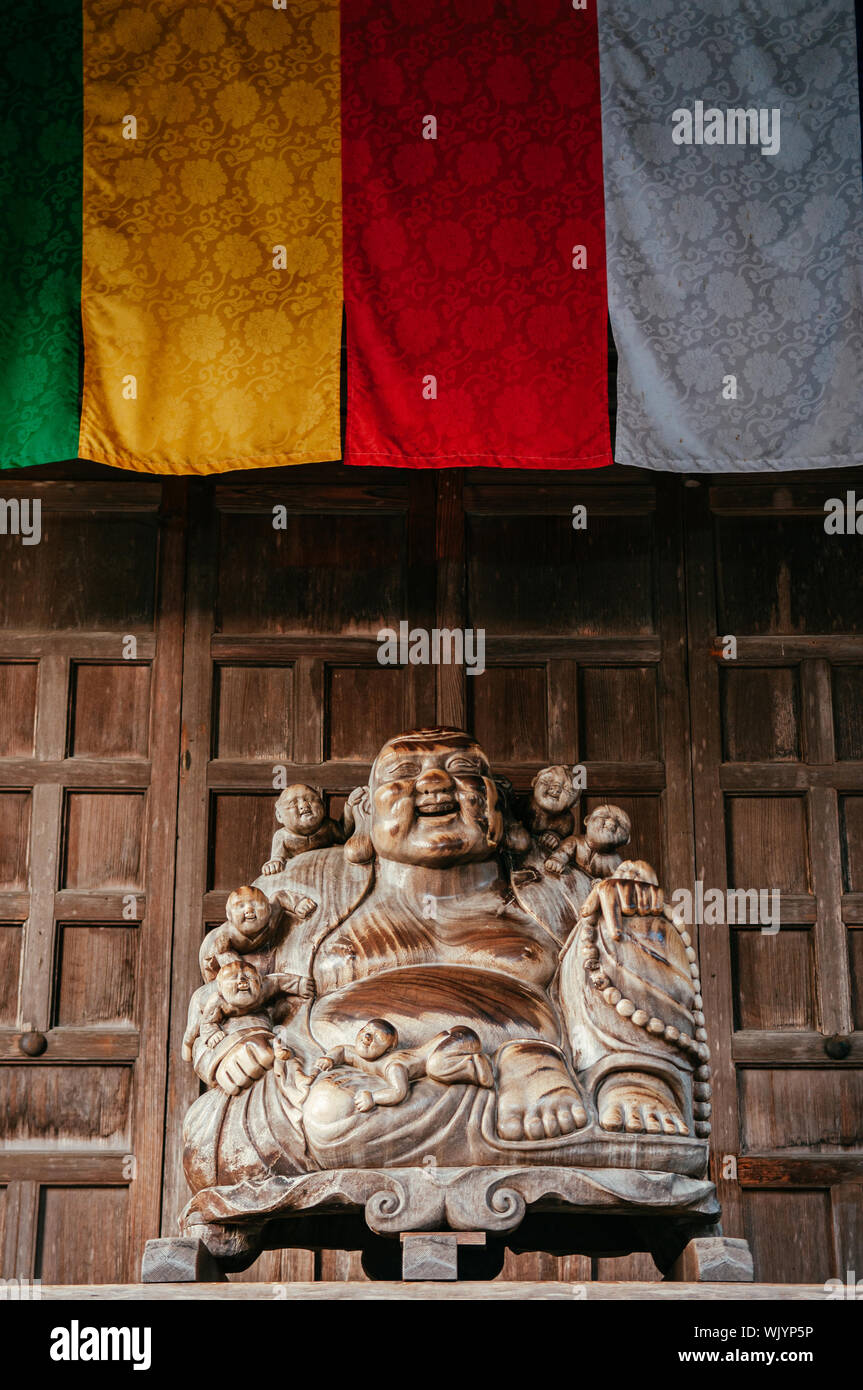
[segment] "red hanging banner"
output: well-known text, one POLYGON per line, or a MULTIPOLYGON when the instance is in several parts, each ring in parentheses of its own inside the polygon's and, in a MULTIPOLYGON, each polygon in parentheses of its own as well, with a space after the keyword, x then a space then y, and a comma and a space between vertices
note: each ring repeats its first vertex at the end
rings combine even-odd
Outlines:
POLYGON ((612 462, 608 423, 605 249, 595 0, 576 9, 572 0, 435 0, 342 0, 342 100, 344 197, 344 270, 348 333, 347 463, 399 466, 594 467, 612 462))

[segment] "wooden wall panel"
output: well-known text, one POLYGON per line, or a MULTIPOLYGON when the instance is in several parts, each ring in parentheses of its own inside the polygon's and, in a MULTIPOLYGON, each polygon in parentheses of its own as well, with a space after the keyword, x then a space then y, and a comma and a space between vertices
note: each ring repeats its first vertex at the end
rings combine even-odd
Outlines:
POLYGON ((42 544, 20 549, 26 563, 6 567, 0 593, 0 630, 66 630, 114 632, 121 636, 142 627, 152 627, 155 612, 156 556, 151 519, 136 514, 159 495, 142 483, 134 504, 98 514, 65 510, 43 511, 42 544))
POLYGON ((269 856, 272 836, 276 828, 274 808, 278 793, 272 791, 268 794, 249 795, 233 794, 214 794, 212 809, 212 853, 209 888, 229 892, 256 877, 269 856))
POLYGON ((753 1251, 756 1280, 769 1283, 820 1283, 833 1276, 834 1270, 830 1224, 829 1195, 824 1190, 785 1192, 774 1191, 748 1192, 744 1196, 745 1233, 753 1251))
POLYGON ((470 727, 493 763, 532 762, 544 764, 550 761, 548 741, 548 698, 546 666, 503 666, 493 665, 479 676, 467 679, 467 705, 470 727))
POLYGON ((74 663, 71 672, 71 706, 69 755, 85 758, 147 758, 149 754, 150 668, 148 664, 124 661, 117 663, 74 663))
POLYGON ((801 797, 751 797, 727 797, 725 810, 728 850, 728 882, 731 887, 777 889, 790 893, 811 893, 805 800, 801 797))
POLYGON ((114 1146, 128 1149, 130 1133, 129 1101, 132 1069, 122 1066, 52 1066, 45 1062, 33 1067, 27 1064, 23 1063, 0 1066, 0 1108, 5 1118, 5 1137, 8 1144, 38 1144, 49 1140, 82 1143, 98 1148, 114 1146))
POLYGON ((582 760, 652 762, 662 759, 660 739, 656 668, 646 667, 594 667, 582 665, 579 669, 579 704, 580 756, 582 760))
MULTIPOLYGON (((738 635, 829 634, 854 632, 860 620, 860 576, 859 545, 854 537, 826 535, 823 525, 823 500, 830 495, 826 483, 819 488, 815 525, 811 515, 779 514, 780 507, 756 516, 747 515, 747 502, 753 494, 744 497, 731 514, 719 513, 716 518, 717 592, 717 633, 738 635)), ((764 494, 774 484, 761 484, 764 494)))
POLYGON ((737 1029, 797 1030, 816 1029, 817 1023, 814 984, 814 951, 811 931, 805 928, 793 928, 785 926, 775 935, 762 933, 760 929, 731 928, 731 938, 737 1029))
POLYGON ((543 635, 564 637, 653 633, 656 629, 650 519, 642 516, 590 516, 587 531, 575 532, 557 508, 553 515, 469 515, 467 537, 468 626, 482 627, 495 636, 543 635))
POLYGON ((293 758, 293 666, 250 666, 226 664, 215 668, 214 721, 214 757, 227 759, 256 758, 271 758, 274 763, 293 758))
POLYGON ((87 1026, 99 1024, 132 1024, 136 1016, 136 985, 138 974, 140 931, 136 925, 91 926, 76 923, 59 927, 57 971, 53 1025, 58 1026, 87 1026))
POLYGON ((273 633, 318 636, 325 633, 373 634, 404 614, 406 588, 405 557, 407 536, 404 515, 349 514, 336 517, 320 514, 288 515, 286 530, 273 530, 272 509, 259 513, 233 512, 224 516, 219 549, 219 603, 223 633, 273 633))
POLYGON ((405 723, 406 683, 404 672, 397 668, 378 665, 365 667, 327 665, 324 722, 327 737, 326 754, 330 760, 371 762, 385 740, 392 736, 392 730, 401 730, 405 723))
POLYGON ((852 795, 839 798, 843 872, 845 892, 863 892, 863 796, 852 795))
POLYGON ((863 760, 863 666, 835 666, 833 670, 832 689, 836 747, 836 757, 840 760, 863 760))
POLYGON ((21 923, 2 923, 0 927, 0 1026, 12 1026, 17 1019, 18 997, 23 939, 23 929, 21 923))
POLYGON ((0 663, 0 758, 32 756, 34 749, 38 664, 34 662, 0 663))
POLYGON ((848 941, 852 987, 852 999, 853 1019, 855 1030, 863 1031, 863 928, 859 927, 848 930, 848 941))
POLYGON ((790 1069, 744 1068, 740 1074, 740 1103, 742 1152, 782 1152, 843 1153, 855 1148, 863 1148, 863 1070, 825 1069, 800 1071, 790 1069))
POLYGON ((94 1284, 116 1282, 118 1269, 126 1263, 126 1228, 128 1212, 128 1189, 123 1187, 43 1187, 40 1201, 36 1273, 44 1284, 81 1283, 82 1262, 86 1261, 86 1282, 94 1284))
POLYGON ((799 684, 797 669, 793 667, 765 668, 722 669, 720 673, 720 693, 723 731, 724 759, 731 762, 793 761, 800 757, 799 684))
POLYGON ((144 860, 145 796, 137 793, 70 792, 67 798, 65 822, 66 831, 62 886, 69 889, 136 889, 142 887, 142 868, 144 860))
POLYGON ((28 871, 30 838, 31 800, 30 792, 20 791, 0 791, 0 889, 26 889, 28 885, 28 871))

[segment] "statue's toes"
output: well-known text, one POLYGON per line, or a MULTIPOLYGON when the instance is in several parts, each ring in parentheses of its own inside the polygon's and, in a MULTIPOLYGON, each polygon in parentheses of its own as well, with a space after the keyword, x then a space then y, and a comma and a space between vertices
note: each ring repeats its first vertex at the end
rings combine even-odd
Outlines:
POLYGON ((560 1134, 564 1135, 569 1134, 574 1132, 578 1126, 577 1120, 574 1114, 575 1106, 559 1106, 556 1112, 556 1118, 560 1134))
POLYGON ((662 1133, 662 1124, 660 1115, 655 1108, 646 1107, 644 1119, 646 1131, 649 1133, 662 1133))
POLYGON ((502 1138, 511 1141, 518 1141, 524 1137, 524 1125, 520 1113, 509 1112, 500 1116, 498 1120, 498 1132, 502 1138))
POLYGON ((586 1126, 588 1122, 588 1115, 585 1107, 580 1100, 575 1100, 571 1107, 572 1114, 578 1129, 586 1126))
POLYGON ((528 1139, 538 1140, 547 1137, 545 1128, 542 1117, 538 1114, 533 1114, 525 1115, 524 1124, 524 1128, 525 1134, 528 1139))
POLYGON ((620 1102, 614 1101, 605 1106, 600 1116, 600 1126, 604 1129, 611 1131, 621 1131, 624 1127, 625 1118, 623 1106, 620 1102))
POLYGON ((676 1132, 681 1135, 687 1136, 690 1133, 689 1128, 684 1121, 679 1115, 674 1115, 674 1119, 676 1127, 676 1132))
POLYGON ((674 1117, 668 1112, 662 1113, 662 1123, 663 1131, 667 1134, 673 1134, 675 1135, 679 1133, 678 1124, 674 1117))
POLYGON ((545 1137, 550 1138, 559 1137, 561 1132, 560 1126, 557 1115, 554 1110, 549 1107, 542 1110, 541 1114, 545 1137))
POLYGON ((628 1112, 626 1120, 625 1128, 628 1133, 644 1133, 645 1123, 643 1116, 643 1107, 638 1104, 632 1104, 626 1108, 628 1112))

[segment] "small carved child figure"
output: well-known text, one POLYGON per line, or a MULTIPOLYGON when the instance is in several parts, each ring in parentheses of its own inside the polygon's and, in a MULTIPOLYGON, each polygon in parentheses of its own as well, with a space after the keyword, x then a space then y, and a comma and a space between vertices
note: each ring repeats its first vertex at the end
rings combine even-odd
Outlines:
POLYGON ((191 1000, 187 1027, 183 1042, 183 1055, 186 1060, 192 1060, 194 1042, 199 1035, 208 1048, 214 1048, 229 1034, 269 1031, 272 1023, 267 1007, 283 995, 296 995, 308 999, 314 997, 314 984, 311 979, 288 973, 271 974, 263 977, 251 961, 235 957, 221 966, 215 979, 215 986, 204 984, 196 991, 191 1000))
MULTIPOLYGON (((246 885, 232 892, 227 899, 225 924, 211 930, 202 943, 199 954, 199 961, 203 978, 206 982, 215 979, 220 967, 237 956, 263 949, 272 928, 273 906, 261 890, 246 885)), ((280 895, 279 902, 294 915, 303 919, 315 910, 316 904, 311 898, 287 901, 287 895, 280 895)))
POLYGON ((270 859, 263 865, 262 873, 269 876, 284 870, 287 861, 305 852, 344 843, 344 830, 337 822, 327 816, 321 794, 317 789, 305 784, 294 784, 282 791, 276 803, 275 815, 280 827, 273 836, 270 859))
POLYGON ((585 834, 569 836, 545 862, 544 869, 554 875, 559 875, 574 862, 592 877, 605 879, 614 875, 622 861, 619 849, 629 843, 631 832, 631 818, 619 807, 604 803, 591 811, 585 820, 585 834))
POLYGON ((572 810, 579 800, 581 790, 574 785, 570 771, 562 765, 554 765, 541 770, 532 781, 532 796, 525 819, 529 829, 541 848, 549 852, 556 851, 563 840, 572 835, 575 829, 575 822, 572 810))
POLYGON ((314 1063, 313 1070, 322 1073, 338 1066, 352 1066, 370 1075, 383 1078, 389 1084, 373 1093, 365 1089, 357 1092, 354 1103, 359 1112, 368 1112, 378 1105, 396 1105, 407 1097, 412 1082, 425 1075, 449 1084, 462 1082, 488 1088, 494 1085, 491 1063, 482 1052, 480 1040, 472 1029, 461 1026, 440 1032, 424 1045, 396 1050, 398 1039, 397 1029, 385 1019, 372 1019, 359 1030, 354 1045, 334 1047, 314 1063))

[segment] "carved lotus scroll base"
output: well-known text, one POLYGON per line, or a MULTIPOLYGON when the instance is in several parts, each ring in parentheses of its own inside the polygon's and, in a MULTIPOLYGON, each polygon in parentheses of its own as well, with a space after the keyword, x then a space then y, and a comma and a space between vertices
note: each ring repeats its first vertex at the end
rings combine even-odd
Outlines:
POLYGON ((198 1237, 225 1269, 246 1268, 263 1248, 329 1246, 325 1231, 335 1218, 352 1217, 376 1236, 395 1237, 410 1231, 476 1231, 509 1238, 529 1218, 527 1225, 551 1221, 552 1241, 575 1250, 649 1249, 664 1271, 693 1236, 711 1234, 720 1213, 714 1187, 708 1179, 646 1169, 504 1166, 450 1168, 431 1165, 419 1168, 345 1169, 294 1176, 273 1175, 225 1189, 211 1188, 191 1201, 180 1222, 184 1237, 198 1237))

